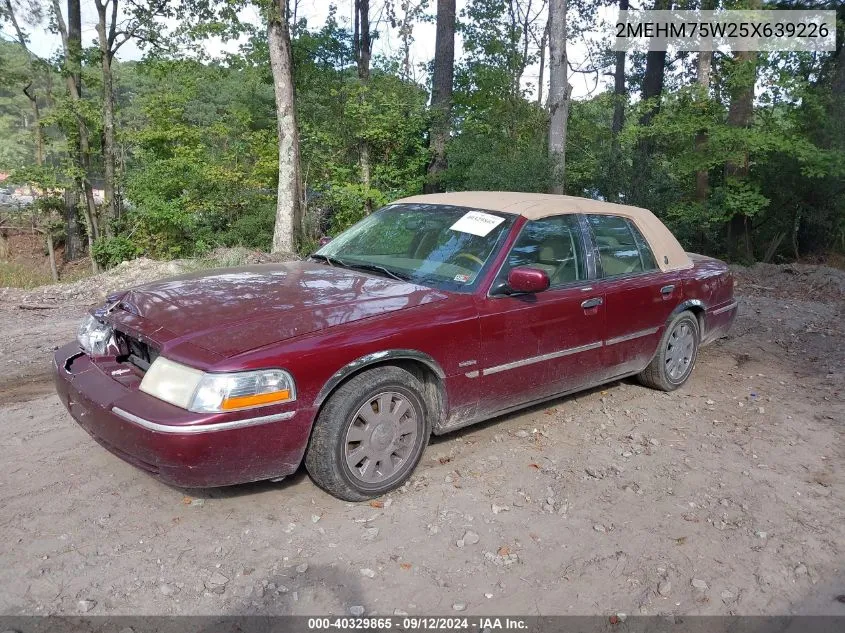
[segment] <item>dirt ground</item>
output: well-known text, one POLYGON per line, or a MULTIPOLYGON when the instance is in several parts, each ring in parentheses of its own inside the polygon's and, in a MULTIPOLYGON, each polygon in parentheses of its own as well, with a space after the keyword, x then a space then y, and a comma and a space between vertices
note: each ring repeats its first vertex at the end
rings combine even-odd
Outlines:
POLYGON ((85 305, 99 301, 110 285, 134 280, 132 265, 117 276, 33 291, 0 290, 0 449, 4 458, 0 486, 0 614, 360 614, 494 614, 845 614, 845 605, 835 599, 845 592, 845 334, 845 272, 816 266, 763 266, 737 270, 740 315, 730 336, 703 350, 690 383, 677 392, 664 395, 626 380, 432 440, 411 483, 377 503, 345 504, 323 493, 302 472, 280 483, 260 483, 204 492, 169 488, 106 452, 72 421, 52 391, 48 371, 51 350, 72 337, 85 305))

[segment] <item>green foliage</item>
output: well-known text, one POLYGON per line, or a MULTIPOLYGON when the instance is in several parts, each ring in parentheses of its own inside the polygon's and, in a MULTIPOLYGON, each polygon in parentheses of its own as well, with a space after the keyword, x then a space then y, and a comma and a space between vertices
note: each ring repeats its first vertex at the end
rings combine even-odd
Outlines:
MULTIPOLYGON (((761 257, 772 243, 781 245, 775 257, 793 257, 834 248, 845 252, 845 52, 823 54, 770 53, 739 64, 730 55, 716 54, 708 92, 695 84, 695 54, 681 53, 671 60, 662 96, 647 105, 637 98, 644 74, 644 54, 631 54, 624 127, 617 137, 611 131, 615 98, 608 90, 570 103, 566 161, 566 189, 571 194, 645 206, 664 219, 688 249, 723 255, 730 251, 725 228, 737 216, 750 228, 754 254, 761 257), (752 119, 745 125, 729 124, 730 105, 739 88, 756 85, 752 119), (646 105, 661 107, 647 127, 637 123, 646 105), (696 190, 696 177, 707 174, 706 196, 696 190)), ((237 20, 243 2, 210 3, 203 1, 185 3, 192 16, 180 21, 178 43, 194 46, 195 57, 159 49, 140 61, 114 64, 120 192, 125 207, 93 248, 97 261, 106 267, 141 254, 156 257, 201 256, 218 246, 269 249, 274 224, 278 158, 275 99, 264 30, 237 20), (242 40, 241 50, 212 62, 201 50, 207 36, 242 40)), ((362 83, 356 72, 351 33, 337 23, 332 9, 325 24, 314 27, 301 20, 291 28, 305 213, 300 250, 311 251, 321 235, 337 233, 363 217, 367 209, 421 191, 427 175, 430 116, 427 88, 404 78, 396 58, 374 58, 370 79, 362 83), (369 149, 370 185, 362 182, 361 144, 369 149)), ((460 50, 454 84, 453 126, 442 183, 449 190, 547 191, 552 183, 547 148, 548 110, 533 97, 531 69, 546 14, 526 27, 503 0, 466 0, 459 18, 460 50)), ((83 102, 74 105, 65 94, 60 59, 34 64, 17 45, 0 40, 0 171, 12 170, 16 181, 51 190, 69 189, 81 174, 67 149, 76 145, 79 117, 90 132, 91 180, 99 184, 102 168, 100 141, 102 134, 99 58, 95 48, 83 52, 83 102), (36 168, 31 105, 21 89, 30 82, 38 95, 45 143, 44 164, 36 168)), ((570 4, 571 37, 592 27, 598 3, 576 0, 570 4)), ((600 73, 608 71, 614 55, 599 50, 591 61, 600 73)), ((58 224, 60 205, 54 200, 41 210, 58 224)))
POLYGON ((108 268, 112 267, 124 261, 133 259, 140 255, 142 251, 128 236, 120 235, 109 238, 100 238, 94 242, 94 257, 99 265, 108 268))
POLYGON ((330 218, 330 231, 334 235, 362 219, 365 214, 365 204, 368 199, 372 200, 374 207, 377 208, 387 203, 388 199, 375 189, 368 189, 360 184, 340 184, 328 188, 319 199, 318 203, 330 218))

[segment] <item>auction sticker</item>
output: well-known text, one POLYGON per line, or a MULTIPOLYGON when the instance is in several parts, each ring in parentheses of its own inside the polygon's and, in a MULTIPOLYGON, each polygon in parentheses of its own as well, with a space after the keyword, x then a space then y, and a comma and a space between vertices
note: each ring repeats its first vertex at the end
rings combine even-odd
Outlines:
POLYGON ((489 234, 495 228, 504 221, 504 218, 478 211, 470 211, 463 216, 449 228, 452 230, 467 233, 483 237, 489 234))

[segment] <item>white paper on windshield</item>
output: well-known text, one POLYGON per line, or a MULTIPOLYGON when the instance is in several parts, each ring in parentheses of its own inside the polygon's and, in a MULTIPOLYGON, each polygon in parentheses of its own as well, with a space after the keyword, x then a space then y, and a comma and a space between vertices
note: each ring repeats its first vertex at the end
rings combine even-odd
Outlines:
POLYGON ((470 211, 463 216, 454 224, 449 228, 452 230, 471 234, 483 237, 489 234, 495 228, 504 221, 504 218, 489 214, 477 211, 470 211))

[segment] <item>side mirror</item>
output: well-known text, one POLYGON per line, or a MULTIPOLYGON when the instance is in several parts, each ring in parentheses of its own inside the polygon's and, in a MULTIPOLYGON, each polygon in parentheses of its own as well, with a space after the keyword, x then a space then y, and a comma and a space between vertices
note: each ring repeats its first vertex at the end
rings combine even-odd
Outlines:
POLYGON ((548 289, 550 285, 550 279, 547 273, 540 269, 527 266, 513 268, 508 274, 507 283, 510 293, 536 293, 544 291, 548 289))
POLYGON ((320 247, 324 246, 330 242, 332 241, 332 237, 328 236, 321 236, 319 240, 319 245, 320 247))

